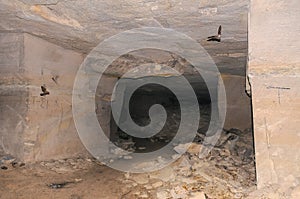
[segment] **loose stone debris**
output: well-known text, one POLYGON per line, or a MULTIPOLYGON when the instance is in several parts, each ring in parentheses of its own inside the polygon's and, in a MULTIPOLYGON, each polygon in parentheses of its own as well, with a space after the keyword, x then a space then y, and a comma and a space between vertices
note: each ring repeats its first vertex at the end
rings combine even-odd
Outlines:
POLYGON ((40 165, 47 168, 48 169, 54 171, 58 173, 72 172, 80 170, 85 170, 89 169, 92 165, 96 163, 97 164, 102 165, 101 163, 96 160, 92 158, 67 158, 69 159, 65 159, 49 161, 45 162, 45 161, 40 162, 40 165))
MULTIPOLYGON (((123 173, 109 168, 90 157, 72 158, 49 161, 44 161, 37 163, 24 165, 11 156, 1 154, 0 158, 1 164, 1 168, 7 167, 7 170, 0 169, 1 179, 7 179, 9 175, 14 175, 17 179, 20 175, 24 175, 23 180, 27 178, 34 183, 31 178, 37 180, 35 185, 45 192, 47 192, 43 187, 49 190, 54 189, 58 191, 57 194, 70 194, 68 198, 96 198, 105 191, 107 198, 137 199, 141 198, 156 199, 255 199, 291 198, 294 199, 299 198, 300 187, 291 188, 289 195, 281 193, 279 187, 271 187, 260 190, 256 190, 256 185, 252 136, 251 130, 247 129, 243 131, 235 129, 228 130, 224 130, 217 144, 205 158, 199 159, 198 154, 201 149, 206 146, 200 141, 204 139, 199 135, 184 154, 180 158, 170 165, 160 170, 154 172, 137 174, 129 173, 123 173), (96 188, 92 190, 94 196, 88 195, 92 192, 86 190, 95 184, 96 188), (71 190, 67 192, 59 192, 61 190, 71 190), (100 188, 106 186, 106 191, 100 188), (44 179, 40 183, 38 179, 44 179), (11 173, 6 175, 7 171, 11 173)), ((12 190, 11 183, 16 184, 12 187, 25 186, 19 181, 11 181, 1 180, 2 185, 12 190)), ((24 189, 16 188, 13 194, 17 191, 24 192, 24 189)), ((184 143, 181 147, 175 146, 175 151, 184 146, 184 143)), ((1 195, 9 193, 4 192, 0 189, 1 195)), ((130 147, 136 146, 131 143, 130 147)))
POLYGON ((74 184, 79 182, 83 180, 81 179, 76 179, 73 181, 68 181, 57 183, 53 183, 46 185, 50 188, 55 189, 65 188, 64 187, 70 184, 74 184))
POLYGON ((15 159, 13 156, 6 154, 3 153, 5 152, 0 151, 0 168, 3 170, 7 170, 11 169, 25 166, 25 163, 18 161, 16 157, 15 159))
MULTIPOLYGON (((247 129, 243 132, 237 129, 231 129, 229 130, 224 130, 218 143, 212 150, 206 158, 199 159, 198 154, 201 149, 206 146, 200 143, 202 142, 192 143, 185 154, 179 158, 176 162, 161 170, 146 174, 126 174, 123 182, 136 190, 138 187, 142 190, 147 190, 153 198, 162 199, 166 199, 170 198, 177 199, 189 199, 193 198, 202 199, 200 198, 209 199, 211 198, 222 199, 244 198, 255 190, 255 170, 251 131, 247 129)), ((174 147, 174 150, 179 153, 182 153, 186 146, 185 143, 174 147)))
MULTIPOLYGON (((204 106, 200 108, 203 110, 197 135, 193 143, 184 143, 174 146, 174 151, 179 155, 174 155, 173 159, 177 159, 182 154, 183 154, 178 160, 169 166, 159 171, 146 174, 125 174, 125 180, 122 182, 131 187, 142 190, 139 193, 143 195, 146 190, 151 197, 160 199, 175 198, 187 199, 192 198, 204 198, 208 199, 212 198, 221 199, 225 199, 244 198, 255 190, 255 168, 253 144, 253 137, 251 129, 242 130, 233 128, 231 129, 224 129, 216 144, 207 156, 199 159, 199 151, 208 147, 204 141, 209 119, 209 108, 204 106)), ((180 119, 177 114, 171 112, 169 115, 172 115, 166 131, 162 131, 157 135, 150 138, 150 142, 163 144, 171 139, 176 128, 180 119)), ((117 145, 128 151, 132 152, 138 150, 141 144, 139 141, 131 137, 126 137, 122 131, 120 134, 117 145)), ((138 166, 142 167, 154 168, 164 161, 161 157, 161 161, 145 162, 138 166)), ((140 125, 148 124, 147 118, 139 118, 140 125)), ((128 154, 117 154, 124 159, 127 159, 128 154)), ((149 145, 143 145, 143 150, 148 151, 149 145)), ((135 193, 133 197, 140 198, 139 194, 135 193)), ((130 198, 131 193, 127 193, 126 197, 130 198)))
POLYGON ((68 182, 65 182, 61 183, 52 183, 48 185, 47 186, 53 189, 59 189, 64 187, 68 184, 70 183, 68 182))

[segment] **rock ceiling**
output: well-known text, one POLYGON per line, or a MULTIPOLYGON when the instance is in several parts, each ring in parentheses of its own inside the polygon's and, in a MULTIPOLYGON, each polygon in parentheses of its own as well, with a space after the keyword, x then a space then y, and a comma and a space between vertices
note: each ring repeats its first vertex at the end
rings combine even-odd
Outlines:
POLYGON ((248 6, 249 2, 246 0, 203 0, 199 1, 191 0, 164 0, 160 1, 156 0, 116 0, 112 1, 104 0, 0 0, 0 32, 25 32, 37 36, 64 47, 87 54, 98 44, 105 39, 116 34, 129 29, 141 27, 161 27, 174 29, 191 37, 202 44, 215 61, 222 72, 234 74, 243 75, 246 61, 247 49, 247 24, 248 6), (222 42, 206 42, 205 37, 215 34, 219 25, 222 25, 222 42))

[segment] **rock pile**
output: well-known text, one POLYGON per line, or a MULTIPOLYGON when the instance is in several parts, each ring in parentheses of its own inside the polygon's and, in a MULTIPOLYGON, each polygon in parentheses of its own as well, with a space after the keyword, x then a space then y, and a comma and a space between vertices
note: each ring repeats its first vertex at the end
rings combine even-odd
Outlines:
MULTIPOLYGON (((176 199, 205 198, 207 199, 212 198, 222 199, 245 198, 251 192, 255 190, 255 168, 253 155, 252 134, 248 129, 243 132, 236 129, 232 129, 224 131, 217 145, 205 158, 199 159, 198 154, 200 149, 205 146, 200 143, 192 143, 187 152, 173 164, 159 171, 145 174, 126 174, 123 182, 129 187, 135 190, 140 190, 134 192, 134 197, 141 198, 152 198, 165 199, 172 198, 176 199)), ((180 147, 176 146, 174 150, 179 150, 180 154, 180 147)))

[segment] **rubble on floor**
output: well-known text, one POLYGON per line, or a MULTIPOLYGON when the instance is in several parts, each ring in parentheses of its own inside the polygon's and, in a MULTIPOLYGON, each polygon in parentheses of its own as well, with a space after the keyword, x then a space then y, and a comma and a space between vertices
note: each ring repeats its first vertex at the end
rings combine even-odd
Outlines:
POLYGON ((21 167, 25 166, 25 163, 18 161, 17 159, 10 155, 6 154, 3 153, 5 152, 0 152, 0 169, 3 170, 13 169, 14 168, 21 167))
MULTIPOLYGON (((73 194, 66 198, 73 198, 78 195, 80 199, 89 198, 97 198, 96 196, 104 192, 106 193, 105 198, 115 198, 130 199, 134 198, 163 199, 245 199, 299 198, 299 187, 292 188, 289 193, 281 193, 279 188, 275 186, 256 191, 255 166, 253 148, 252 132, 248 129, 242 131, 235 129, 229 130, 224 130, 216 146, 210 151, 209 155, 201 159, 198 157, 199 150, 206 146, 202 143, 203 137, 199 135, 184 154, 177 161, 162 169, 154 172, 137 174, 129 173, 125 173, 111 169, 100 163, 93 158, 71 158, 59 160, 45 161, 33 164, 28 164, 24 165, 11 156, 2 154, 0 157, 0 166, 6 166, 8 170, 0 170, 1 182, 4 188, 0 190, 1 195, 6 189, 14 189, 13 193, 20 191, 27 193, 31 188, 25 190, 17 187, 25 184, 21 182, 28 178, 28 181, 36 180, 37 187, 47 193, 51 190, 56 190, 56 194, 73 194), (95 186, 102 189, 94 189, 90 192, 86 192, 87 186, 95 186), (13 162, 17 162, 17 166, 13 167, 13 162), (21 177, 21 181, 13 181, 21 177), (108 179, 111 185, 107 185, 108 179), (113 191, 112 195, 107 194, 113 191), (76 190, 76 194, 72 192, 76 190), (94 193, 91 197, 90 193, 94 193)), ((181 150, 178 146, 174 150, 181 150)), ((131 147, 135 146, 131 143, 131 147)))
MULTIPOLYGON (((148 192, 149 198, 166 199, 170 198, 179 199, 201 198, 212 199, 225 199, 244 198, 250 193, 256 189, 255 184, 255 171, 252 136, 248 129, 243 132, 236 129, 232 129, 227 131, 224 131, 217 146, 213 148, 207 157, 199 159, 198 154, 200 149, 205 146, 200 143, 192 143, 187 152, 174 163, 163 169, 155 172, 144 174, 125 174, 125 178, 123 182, 129 187, 134 187, 134 190, 140 189, 139 194, 136 193, 132 197, 140 198, 140 194, 145 194, 145 191, 148 192), (234 142, 231 140, 237 140, 234 142)), ((181 147, 176 146, 174 150, 181 154, 181 147)))

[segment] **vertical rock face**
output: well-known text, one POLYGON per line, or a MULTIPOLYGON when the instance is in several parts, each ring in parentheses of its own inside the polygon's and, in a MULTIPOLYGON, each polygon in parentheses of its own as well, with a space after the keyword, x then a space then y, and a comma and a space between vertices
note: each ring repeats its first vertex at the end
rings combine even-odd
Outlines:
POLYGON ((296 0, 292 0, 288 2, 285 2, 281 0, 276 0, 271 3, 264 1, 253 1, 251 4, 250 20, 249 43, 249 50, 251 53, 250 58, 252 70, 262 71, 266 68, 261 65, 267 65, 267 72, 271 66, 274 68, 278 67, 278 69, 283 68, 283 72, 289 68, 291 69, 296 66, 299 66, 300 59, 299 55, 300 45, 300 41, 295 38, 299 35, 300 27, 296 24, 299 24, 300 12, 300 3, 296 0))
POLYGON ((73 82, 78 68, 83 59, 83 55, 62 48, 42 40, 26 34, 13 34, 10 33, 1 35, 1 39, 2 45, 6 45, 5 52, 2 52, 1 67, 1 76, 5 76, 1 80, 1 122, 4 124, 1 129, 1 143, 4 149, 21 159, 27 161, 31 161, 55 158, 62 158, 86 153, 77 136, 76 131, 72 117, 71 104, 71 98, 73 82), (42 92, 41 86, 45 86, 50 95, 40 96, 42 92))
POLYGON ((24 145, 22 144, 23 140, 23 133, 27 126, 26 115, 28 110, 27 103, 28 96, 27 81, 24 75, 24 66, 21 58, 24 54, 23 50, 24 48, 24 38, 22 34, 12 33, 13 34, 0 33, 0 44, 1 48, 0 53, 0 121, 1 125, 0 130, 0 146, 6 151, 15 154, 19 157, 23 156, 24 145))
POLYGON ((250 128, 251 126, 251 109, 250 105, 251 103, 251 99, 247 95, 245 92, 245 77, 233 75, 223 75, 222 77, 223 81, 226 91, 226 96, 227 100, 226 105, 226 117, 224 127, 226 129, 235 128, 239 129, 243 129, 250 128))
POLYGON ((251 3, 249 34, 249 77, 252 93, 253 118, 254 126, 257 175, 259 188, 269 184, 280 184, 281 191, 288 192, 290 186, 296 186, 299 184, 300 170, 299 162, 300 158, 299 146, 300 140, 299 128, 300 108, 300 91, 299 87, 300 83, 299 79, 300 75, 300 60, 299 56, 300 50, 299 40, 293 40, 294 36, 300 33, 299 26, 296 25, 300 16, 300 2, 295 0, 287 2, 281 0, 273 1, 271 5, 268 1, 260 1, 256 0, 251 3))
POLYGON ((83 56, 81 54, 67 50, 32 36, 24 34, 24 57, 25 75, 30 83, 28 103, 29 109, 27 115, 29 119, 29 127, 24 134, 24 143, 34 143, 34 145, 26 145, 24 157, 30 160, 38 160, 51 157, 60 158, 67 156, 74 155, 80 152, 85 152, 77 136, 72 115, 72 103, 71 98, 74 79, 79 66, 83 60, 83 56), (40 96, 42 84, 44 85, 50 94, 42 97, 40 96))

